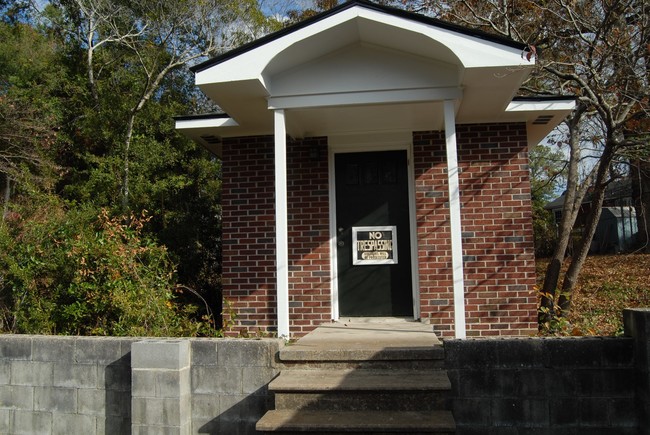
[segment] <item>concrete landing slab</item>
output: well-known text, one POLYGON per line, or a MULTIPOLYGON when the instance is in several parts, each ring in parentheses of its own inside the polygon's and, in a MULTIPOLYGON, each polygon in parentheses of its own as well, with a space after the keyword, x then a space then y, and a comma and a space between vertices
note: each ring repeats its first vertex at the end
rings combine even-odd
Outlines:
POLYGON ((443 351, 441 342, 433 332, 431 325, 427 325, 419 322, 396 319, 346 319, 339 322, 323 324, 293 344, 285 347, 280 354, 282 360, 329 360, 333 361, 342 360, 403 359, 428 359, 441 357, 443 351))

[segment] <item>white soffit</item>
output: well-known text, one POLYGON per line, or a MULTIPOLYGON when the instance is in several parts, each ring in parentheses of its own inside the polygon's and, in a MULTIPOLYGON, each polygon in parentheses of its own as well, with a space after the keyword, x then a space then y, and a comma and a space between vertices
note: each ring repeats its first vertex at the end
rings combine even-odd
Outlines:
POLYGON ((200 144, 217 156, 221 156, 222 152, 221 139, 216 133, 217 131, 221 134, 222 129, 235 128, 239 126, 231 117, 216 115, 208 115, 206 116, 194 116, 178 117, 175 121, 175 129, 196 142, 200 144))
POLYGON ((575 99, 570 97, 543 97, 526 99, 525 97, 519 97, 509 104, 504 114, 504 120, 512 119, 518 121, 525 121, 527 125, 528 143, 531 147, 538 144, 558 125, 575 109, 576 103, 575 99))

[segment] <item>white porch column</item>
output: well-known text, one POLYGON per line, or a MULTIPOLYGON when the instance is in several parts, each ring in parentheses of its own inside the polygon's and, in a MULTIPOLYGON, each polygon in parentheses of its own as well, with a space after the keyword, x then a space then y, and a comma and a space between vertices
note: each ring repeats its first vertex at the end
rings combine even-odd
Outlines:
POLYGON ((290 334, 289 327, 288 263, 288 225, 287 190, 286 137, 285 111, 280 109, 274 111, 275 158, 275 197, 276 219, 276 290, 278 333, 279 337, 289 338, 290 334))
POLYGON ((462 247, 462 235, 461 222, 458 161, 457 156, 457 146, 455 124, 455 107, 454 100, 444 100, 444 113, 447 163, 449 194, 451 245, 453 280, 455 338, 466 338, 465 306, 462 247))

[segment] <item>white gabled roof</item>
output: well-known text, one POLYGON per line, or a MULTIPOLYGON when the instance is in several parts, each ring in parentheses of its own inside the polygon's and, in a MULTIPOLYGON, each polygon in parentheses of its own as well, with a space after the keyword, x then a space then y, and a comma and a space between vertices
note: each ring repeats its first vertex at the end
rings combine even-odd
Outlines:
MULTIPOLYGON (((265 37, 194 67, 197 85, 228 114, 228 121, 221 118, 211 124, 204 117, 200 126, 190 118, 177 118, 177 127, 192 137, 226 137, 273 133, 273 109, 284 109, 287 113, 288 133, 296 137, 353 133, 442 129, 442 100, 456 99, 457 123, 527 121, 531 125, 541 112, 553 115, 546 125, 557 124, 566 115, 571 98, 560 104, 557 99, 544 105, 513 101, 513 97, 534 66, 534 57, 527 56, 526 45, 401 10, 377 5, 363 0, 353 0, 299 24, 265 37)), ((537 126, 531 140, 551 131, 537 126)))

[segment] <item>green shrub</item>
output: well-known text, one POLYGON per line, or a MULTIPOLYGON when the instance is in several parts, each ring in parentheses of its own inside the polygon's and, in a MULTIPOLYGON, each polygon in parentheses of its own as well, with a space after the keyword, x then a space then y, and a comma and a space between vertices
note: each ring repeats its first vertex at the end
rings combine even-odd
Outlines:
POLYGON ((112 217, 105 209, 98 210, 90 206, 77 206, 69 210, 50 197, 38 207, 23 207, 37 212, 16 212, 0 223, 0 327, 3 331, 19 333, 136 336, 214 335, 215 331, 207 318, 197 322, 189 319, 197 307, 193 305, 178 305, 175 301, 176 278, 174 265, 170 261, 167 251, 141 231, 148 218, 144 216, 112 217))

